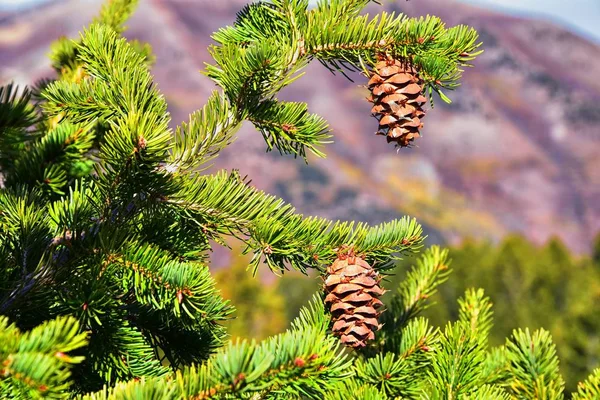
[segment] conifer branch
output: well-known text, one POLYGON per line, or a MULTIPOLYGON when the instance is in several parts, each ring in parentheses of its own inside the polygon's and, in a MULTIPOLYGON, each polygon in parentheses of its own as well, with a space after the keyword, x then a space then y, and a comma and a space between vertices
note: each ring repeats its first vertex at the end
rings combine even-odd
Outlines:
POLYGON ((448 251, 442 249, 437 246, 432 246, 426 250, 417 261, 417 265, 413 267, 392 298, 389 303, 389 311, 382 315, 383 328, 378 334, 379 345, 388 351, 398 351, 398 344, 401 338, 398 334, 401 328, 431 305, 429 299, 437 290, 437 286, 444 282, 450 273, 449 268, 448 251))
POLYGON ((237 118, 238 111, 232 107, 223 95, 214 91, 204 107, 190 115, 189 123, 183 123, 176 128, 173 150, 164 168, 168 172, 174 173, 194 169, 209 162, 218 156, 219 152, 235 140, 234 136, 241 122, 237 118))
POLYGON ((484 297, 484 289, 469 289, 465 294, 464 298, 459 299, 459 321, 469 328, 472 332, 472 333, 482 340, 481 344, 485 347, 487 346, 487 338, 492 327, 492 319, 491 304, 488 297, 484 297))
POLYGON ((564 382, 558 370, 559 362, 555 349, 548 331, 541 329, 531 333, 527 330, 514 330, 512 337, 506 342, 506 355, 510 363, 510 374, 511 378, 508 382, 509 390, 512 395, 517 397, 532 398, 563 399, 564 382))
POLYGON ((111 0, 104 3, 100 12, 99 16, 95 18, 94 22, 97 23, 107 25, 119 33, 121 33, 127 28, 122 25, 131 17, 136 8, 139 0, 111 0))
POLYGON ((366 254, 367 258, 380 270, 388 269, 395 254, 416 249, 422 241, 421 228, 415 221, 407 218, 372 227, 361 224, 338 222, 333 223, 323 218, 305 217, 295 213, 294 208, 275 197, 266 194, 251 187, 235 173, 230 175, 223 172, 209 177, 199 176, 184 185, 180 198, 166 199, 168 203, 179 206, 187 210, 189 217, 201 220, 215 220, 221 234, 239 232, 254 255, 251 265, 256 269, 262 260, 274 271, 282 272, 289 267, 305 272, 307 268, 321 268, 322 263, 330 263, 335 259, 338 248, 343 245, 353 245, 357 252, 366 254))
POLYGON ((428 372, 429 379, 425 390, 430 393, 431 398, 459 398, 472 392, 480 386, 483 380, 481 366, 485 358, 485 349, 480 345, 477 336, 468 331, 464 324, 458 323, 447 325, 440 339, 436 352, 430 358, 431 363, 428 372))
POLYGON ((21 333, 14 324, 9 324, 8 319, 0 315, 0 396, 7 398, 67 398, 68 394, 67 390, 71 384, 71 365, 81 363, 82 357, 67 354, 86 345, 87 334, 80 332, 79 325, 76 319, 69 317, 62 317, 44 323, 25 333, 21 333))
POLYGON ((578 385, 577 392, 573 394, 573 400, 584 400, 596 398, 600 397, 600 368, 596 368, 586 381, 582 382, 578 385))

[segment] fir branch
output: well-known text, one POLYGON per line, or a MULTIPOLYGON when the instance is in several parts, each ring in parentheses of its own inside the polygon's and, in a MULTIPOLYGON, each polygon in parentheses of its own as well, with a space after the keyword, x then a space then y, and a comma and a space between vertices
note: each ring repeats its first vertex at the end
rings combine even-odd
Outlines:
POLYGON ((169 173, 182 172, 196 168, 211 161, 218 156, 220 151, 234 141, 234 135, 239 128, 240 122, 237 118, 238 111, 228 103, 225 97, 214 91, 203 108, 191 114, 188 125, 184 123, 177 127, 175 134, 173 150, 164 168, 169 173))
POLYGON ((31 92, 27 89, 19 91, 18 87, 11 83, 4 86, 0 86, 0 170, 3 174, 7 174, 13 166, 14 159, 21 155, 27 145, 38 136, 36 132, 25 130, 40 120, 30 102, 31 98, 31 92))
POLYGON ((536 331, 532 334, 527 330, 515 330, 511 338, 506 342, 506 355, 510 363, 511 379, 507 382, 511 394, 517 398, 524 398, 563 399, 563 392, 564 382, 559 372, 559 362, 554 345, 551 339, 549 332, 542 329, 536 331))
POLYGON ((49 57, 53 68, 57 73, 62 74, 77 69, 78 65, 77 60, 78 49, 77 51, 77 42, 62 36, 51 44, 49 57))
POLYGON ((350 14, 333 14, 329 8, 323 8, 309 15, 309 22, 305 38, 307 54, 317 58, 332 71, 355 70, 363 70, 374 65, 379 54, 388 54, 393 57, 409 60, 418 66, 420 74, 431 91, 435 90, 443 99, 447 99, 441 92, 441 88, 455 88, 461 75, 460 66, 469 66, 468 62, 480 54, 477 32, 473 29, 463 26, 447 29, 439 18, 431 16, 417 19, 395 14, 382 13, 369 20, 369 15, 361 16, 350 14), (335 23, 331 23, 332 16, 336 18, 335 23))
POLYGON ((2 281, 8 283, 0 289, 0 311, 6 313, 16 300, 25 296, 31 288, 37 277, 45 272, 39 267, 52 237, 47 214, 43 205, 42 196, 39 191, 33 190, 28 191, 21 187, 14 190, 4 189, 0 194, 0 239, 8 257, 3 260, 3 266, 0 270, 2 281))
POLYGON ((222 45, 229 43, 241 46, 247 46, 249 43, 267 39, 289 29, 289 26, 279 13, 275 12, 275 4, 262 1, 255 3, 247 4, 238 12, 234 26, 228 26, 220 29, 212 35, 213 40, 222 45))
POLYGON ((78 321, 70 317, 62 317, 44 323, 25 333, 21 333, 14 324, 9 325, 7 318, 0 315, 0 395, 16 398, 67 398, 71 374, 70 369, 72 364, 77 364, 83 361, 82 357, 72 356, 67 353, 80 348, 86 344, 86 333, 81 333, 78 321))
POLYGON ((376 0, 319 0, 316 7, 311 13, 320 13, 329 15, 332 21, 336 21, 346 16, 353 17, 357 16, 369 3, 380 3, 376 0))
MULTIPOLYGON (((12 83, 0 87, 0 139, 6 129, 24 129, 29 127, 39 120, 34 108, 30 103, 31 93, 28 88, 20 92, 18 87, 12 83)), ((28 139, 25 134, 23 139, 28 139)))
POLYGON ((493 385, 505 385, 510 378, 510 369, 509 371, 510 364, 507 358, 505 346, 494 348, 489 352, 483 365, 483 376, 485 377, 486 384, 493 385))
POLYGON ((120 34, 126 29, 123 25, 134 12, 138 4, 138 0, 111 0, 104 3, 100 12, 99 16, 95 18, 94 22, 97 23, 107 25, 120 34))
POLYGON ((112 311, 110 318, 106 318, 103 325, 95 328, 93 334, 90 339, 88 356, 81 369, 76 372, 80 391, 96 390, 95 386, 104 382, 113 385, 117 382, 142 377, 155 377, 166 376, 172 371, 167 367, 162 366, 155 355, 155 351, 148 340, 137 327, 133 326, 126 320, 120 318, 112 311))
POLYGON ((94 399, 117 398, 128 393, 149 393, 153 390, 160 394, 168 393, 173 399, 264 398, 295 398, 301 395, 311 399, 318 399, 348 378, 350 361, 342 353, 337 340, 326 334, 324 322, 327 318, 321 302, 316 297, 310 306, 302 311, 303 317, 295 321, 290 331, 267 340, 258 345, 244 341, 230 344, 201 366, 191 366, 178 370, 171 378, 133 381, 126 385, 121 384, 112 389, 106 389, 83 398, 94 399))
POLYGON ((169 381, 162 379, 149 377, 136 380, 131 380, 118 383, 111 387, 104 385, 103 390, 85 395, 79 395, 76 399, 83 400, 108 400, 143 399, 181 399, 177 394, 177 387, 169 381))
POLYGON ((477 337, 462 323, 456 323, 447 325, 440 339, 437 351, 430 355, 431 366, 428 372, 428 383, 424 383, 424 387, 430 398, 460 398, 464 395, 471 393, 483 384, 482 365, 485 359, 485 350, 480 344, 477 337))
POLYGON ((152 84, 152 78, 142 57, 123 38, 119 38, 115 32, 106 26, 93 25, 82 34, 81 43, 77 46, 78 56, 91 80, 85 78, 81 83, 56 82, 50 85, 43 94, 47 102, 44 106, 45 110, 52 115, 62 111, 75 122, 99 119, 107 122, 112 128, 101 141, 99 159, 115 168, 119 168, 135 159, 139 162, 154 163, 164 160, 171 138, 168 126, 169 120, 166 102, 152 84))
POLYGON ((483 289, 471 289, 466 291, 464 298, 459 299, 459 321, 469 327, 473 334, 479 338, 483 347, 487 347, 487 341, 489 333, 493 325, 492 318, 491 303, 488 297, 484 297, 484 293, 483 289))
POLYGON ((379 334, 378 344, 389 351, 398 351, 398 332, 409 321, 431 305, 428 300, 437 290, 437 286, 445 281, 450 273, 448 255, 448 251, 432 245, 417 261, 417 265, 413 267, 392 298, 389 303, 389 312, 383 313, 382 318, 383 326, 379 334))
POLYGON ((342 382, 348 375, 349 360, 341 354, 338 341, 325 333, 321 327, 312 325, 310 321, 319 321, 324 311, 315 301, 311 311, 306 310, 304 320, 295 322, 292 330, 267 340, 260 345, 244 342, 229 345, 226 349, 200 368, 191 368, 177 373, 178 385, 186 398, 225 398, 228 393, 240 398, 258 393, 262 396, 266 394, 276 396, 303 395, 311 399, 321 398, 326 391, 333 388, 335 383, 342 382))
POLYGON ((266 100, 250 113, 248 118, 262 134, 269 152, 275 148, 279 150, 281 154, 292 154, 306 158, 307 149, 317 156, 324 157, 325 155, 315 147, 328 143, 330 136, 327 122, 316 114, 309 114, 307 104, 301 103, 279 102, 275 100, 266 100))
POLYGON ((592 374, 583 382, 579 383, 577 393, 573 393, 573 400, 586 400, 591 399, 600 398, 600 368, 594 370, 592 374))
POLYGON ((122 289, 126 292, 132 291, 135 295, 138 304, 152 306, 154 313, 164 310, 182 322, 197 320, 204 320, 213 322, 225 320, 233 310, 219 295, 215 286, 215 282, 206 266, 193 263, 183 263, 173 260, 172 256, 150 246, 130 241, 123 250, 123 254, 106 254, 101 273, 105 273, 111 276, 118 276, 121 281, 122 289))
POLYGON ((69 180, 87 174, 91 169, 91 162, 86 155, 93 145, 94 135, 93 126, 80 126, 67 123, 60 123, 39 140, 27 147, 28 152, 21 154, 13 160, 14 164, 11 169, 6 181, 6 186, 13 186, 19 184, 26 184, 32 187, 38 187, 47 192, 59 195, 63 194, 69 180))
POLYGON ((413 220, 406 218, 374 227, 346 222, 332 222, 323 218, 305 217, 295 213, 294 208, 275 197, 266 194, 251 187, 236 174, 228 175, 222 172, 213 176, 205 177, 199 176, 192 180, 186 181, 178 198, 166 199, 168 203, 182 207, 187 212, 189 217, 204 220, 215 219, 221 233, 239 233, 248 246, 247 251, 253 251, 254 255, 250 265, 256 269, 261 262, 266 263, 271 270, 282 272, 289 267, 305 272, 307 268, 321 268, 322 263, 331 263, 335 258, 339 247, 343 245, 353 245, 357 253, 364 253, 368 261, 381 271, 389 268, 391 255, 400 252, 406 252, 417 247, 421 241, 421 227, 413 220))
POLYGON ((405 371, 410 368, 409 364, 404 362, 393 353, 381 353, 367 360, 358 359, 354 365, 356 370, 357 378, 368 385, 376 387, 389 397, 395 396, 399 396, 402 389, 409 385, 410 381, 415 377, 405 371))
POLYGON ((371 385, 363 384, 359 381, 355 379, 347 379, 326 394, 324 398, 326 400, 345 400, 353 398, 364 400, 388 400, 389 398, 377 388, 371 385))
POLYGON ((508 393, 501 388, 495 386, 489 385, 485 385, 478 388, 472 392, 462 397, 462 399, 469 400, 510 400, 512 399, 508 393))

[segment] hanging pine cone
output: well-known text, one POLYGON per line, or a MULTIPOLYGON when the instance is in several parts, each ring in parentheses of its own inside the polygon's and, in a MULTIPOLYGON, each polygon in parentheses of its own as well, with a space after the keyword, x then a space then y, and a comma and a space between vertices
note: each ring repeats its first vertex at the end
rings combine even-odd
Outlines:
POLYGON ((423 93, 423 81, 414 67, 408 63, 392 59, 379 61, 371 73, 368 85, 371 95, 368 100, 374 104, 371 111, 374 116, 379 120, 379 129, 377 134, 387 136, 387 143, 395 142, 396 146, 407 147, 420 136, 419 131, 423 126, 422 119, 426 115, 422 107, 427 101, 423 93))
POLYGON ((380 278, 375 270, 365 261, 351 252, 347 254, 338 256, 334 263, 328 267, 325 282, 325 290, 328 294, 325 299, 325 303, 331 306, 330 311, 334 322, 332 330, 334 334, 340 336, 342 343, 350 347, 358 348, 366 346, 366 342, 374 339, 374 332, 381 328, 377 319, 380 313, 376 309, 384 304, 377 298, 385 292, 379 285, 380 278))

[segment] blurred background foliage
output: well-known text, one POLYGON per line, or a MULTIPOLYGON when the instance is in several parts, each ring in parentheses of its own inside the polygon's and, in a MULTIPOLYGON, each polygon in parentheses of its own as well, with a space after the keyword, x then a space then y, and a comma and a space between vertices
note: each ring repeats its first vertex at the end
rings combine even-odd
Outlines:
MULTIPOLYGON (((235 318, 227 321, 226 325, 232 341, 241 338, 253 338, 259 340, 283 332, 291 320, 287 313, 286 304, 287 299, 282 293, 278 285, 264 281, 260 275, 253 277, 252 272, 248 267, 251 257, 247 255, 240 255, 233 258, 229 267, 218 270, 215 276, 218 286, 224 298, 230 300, 236 309, 235 318)), ((313 295, 314 290, 310 293, 299 293, 298 297, 313 295)), ((232 254, 241 254, 241 249, 234 248, 232 254)), ((308 296, 303 299, 309 300, 308 296)))
MULTIPOLYGON (((520 327, 534 329, 543 327, 551 332, 561 361, 561 369, 567 382, 567 390, 573 391, 577 382, 584 379, 594 368, 600 366, 600 315, 597 310, 600 299, 600 234, 596 240, 595 248, 591 255, 576 256, 558 239, 552 239, 542 246, 538 246, 521 236, 513 235, 496 244, 470 239, 459 246, 450 248, 452 274, 433 297, 434 305, 426 310, 425 314, 435 326, 444 326, 448 320, 456 320, 458 316, 458 299, 469 287, 481 287, 492 300, 495 324, 490 339, 490 346, 502 345, 513 329, 520 327)), ((308 276, 291 272, 278 279, 268 279, 267 275, 254 277, 246 270, 249 258, 241 256, 232 260, 231 267, 220 270, 217 275, 223 295, 238 306, 237 319, 228 322, 233 339, 240 337, 260 339, 284 330, 289 322, 322 284, 320 277, 314 275, 308 276)), ((384 284, 391 295, 414 260, 406 259, 399 264, 395 275, 388 276, 384 284)))

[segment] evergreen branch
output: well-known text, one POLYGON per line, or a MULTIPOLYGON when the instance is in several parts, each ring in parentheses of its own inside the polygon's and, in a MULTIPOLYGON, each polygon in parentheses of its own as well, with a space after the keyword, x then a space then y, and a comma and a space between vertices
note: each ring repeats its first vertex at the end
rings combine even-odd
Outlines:
POLYGON ((41 78, 34 82, 35 83, 31 86, 32 98, 39 104, 42 100, 42 93, 51 83, 55 81, 55 79, 49 78, 41 78))
POLYGON ((462 399, 469 400, 510 400, 512 399, 508 393, 501 388, 495 386, 489 385, 485 385, 478 388, 472 392, 462 397, 462 399))
POLYGON ((299 63, 297 44, 287 44, 289 39, 280 34, 265 41, 257 42, 246 48, 241 48, 236 45, 228 44, 219 47, 213 46, 210 51, 217 64, 216 66, 208 65, 205 73, 219 85, 223 88, 227 96, 240 112, 253 109, 263 100, 272 98, 277 92, 298 78, 296 74, 307 62, 299 63))
POLYGON ((110 27, 117 32, 121 33, 127 28, 122 25, 130 18, 136 8, 139 0, 111 0, 104 3, 100 12, 99 16, 94 19, 94 23, 104 24, 110 27))
POLYGON ((592 374, 583 382, 579 383, 577 393, 573 393, 573 400, 586 400, 591 399, 600 398, 600 368, 594 370, 592 374))
POLYGON ((95 379, 97 383, 104 382, 114 384, 119 381, 142 377, 165 376, 169 375, 170 369, 161 365, 155 354, 155 350, 147 339, 137 327, 131 325, 128 321, 117 317, 113 312, 111 318, 106 318, 103 325, 95 328, 89 344, 89 352, 82 369, 77 372, 81 380, 88 383, 84 388, 88 390, 95 385, 89 383, 95 379))
POLYGON ((396 58, 408 59, 419 67, 419 71, 429 88, 439 93, 443 99, 448 100, 441 92, 440 88, 455 88, 461 75, 461 66, 469 66, 468 62, 481 53, 476 50, 480 45, 476 30, 463 26, 446 29, 440 18, 429 16, 417 19, 395 14, 382 13, 370 20, 368 15, 360 16, 349 14, 336 15, 335 23, 331 23, 332 13, 327 7, 309 15, 309 22, 306 35, 306 52, 320 61, 333 72, 345 69, 364 71, 368 64, 371 68, 376 63, 378 54, 388 54, 396 58))
POLYGON ((184 325, 178 320, 162 313, 154 312, 150 307, 135 316, 135 324, 142 332, 156 350, 157 355, 163 363, 167 362, 171 368, 177 369, 190 364, 204 362, 219 349, 223 346, 228 336, 224 327, 211 321, 201 320, 193 325, 188 324, 184 325))
POLYGON ((483 375, 486 379, 486 384, 495 385, 503 385, 510 379, 510 372, 509 370, 510 364, 508 360, 504 346, 494 348, 489 352, 483 365, 483 375))
POLYGON ((86 126, 80 126, 67 123, 61 123, 40 139, 27 147, 27 153, 22 153, 13 160, 14 164, 7 178, 6 185, 11 186, 19 184, 26 184, 32 187, 39 187, 48 192, 58 194, 64 194, 64 190, 69 180, 81 176, 87 175, 91 169, 91 161, 85 157, 87 152, 92 148, 95 137, 92 125, 86 126))
POLYGON ((482 346, 486 346, 489 333, 493 324, 491 307, 491 303, 488 297, 485 297, 483 289, 470 289, 466 291, 464 298, 459 299, 459 321, 469 328, 481 341, 482 346))
POLYGON ((49 218, 50 226, 54 235, 53 244, 57 245, 61 242, 72 242, 82 238, 87 233, 91 234, 94 230, 90 225, 97 219, 98 205, 101 200, 98 195, 98 192, 93 180, 78 180, 69 189, 68 194, 60 199, 49 204, 46 211, 49 218))
POLYGON ((312 13, 318 13, 330 15, 331 20, 336 21, 346 16, 353 17, 357 16, 369 3, 380 3, 376 0, 319 0, 316 7, 312 13))
POLYGON ((397 351, 398 332, 408 321, 414 318, 431 305, 428 300, 437 290, 437 286, 446 280, 450 272, 448 268, 449 263, 447 250, 443 250, 437 246, 431 246, 417 261, 417 265, 413 266, 389 303, 390 312, 382 313, 383 328, 378 334, 380 338, 379 343, 389 351, 397 351))
POLYGON ((425 357, 428 352, 432 351, 436 348, 438 340, 438 334, 437 329, 434 330, 429 324, 427 319, 420 317, 411 320, 402 330, 401 340, 399 344, 398 354, 401 359, 414 363, 415 365, 422 366, 425 361, 425 357))
POLYGON ((349 362, 340 351, 338 340, 326 334, 321 327, 310 325, 310 321, 319 321, 322 317, 318 315, 310 316, 311 313, 322 314, 324 309, 320 306, 304 311, 306 322, 296 321, 292 330, 267 340, 258 345, 243 341, 229 346, 200 368, 193 367, 177 373, 178 384, 185 398, 222 398, 228 394, 234 395, 238 398, 258 393, 262 396, 268 394, 276 397, 290 395, 298 396, 302 394, 308 398, 315 399, 321 398, 326 391, 333 388, 334 384, 343 381, 348 375, 349 362))
MULTIPOLYGON (((283 154, 305 155, 305 147, 317 155, 321 154, 315 147, 327 138, 325 122, 316 116, 306 114, 306 106, 294 103, 277 103, 273 98, 280 90, 300 77, 299 71, 307 65, 302 42, 295 31, 283 31, 262 40, 252 42, 246 47, 240 47, 237 43, 226 42, 221 46, 213 46, 210 51, 217 65, 207 65, 206 74, 224 89, 225 94, 237 110, 239 120, 247 118, 254 122, 267 141, 268 151, 276 147, 283 154)), ((265 5, 264 9, 274 11, 265 5)))
POLYGON ((133 242, 128 244, 121 255, 115 254, 108 254, 104 260, 102 274, 106 273, 111 276, 118 276, 125 292, 132 291, 135 295, 138 304, 151 306, 154 312, 165 310, 175 318, 190 323, 195 320, 203 320, 212 323, 226 319, 233 310, 219 295, 218 291, 215 287, 215 282, 206 266, 192 263, 183 263, 173 260, 171 256, 148 245, 133 242))
POLYGON ((168 393, 173 399, 246 398, 285 398, 289 395, 297 396, 301 394, 314 399, 320 398, 326 391, 344 380, 348 374, 349 362, 339 349, 339 342, 334 338, 326 334, 325 323, 328 318, 324 312, 322 303, 315 297, 312 304, 301 312, 301 317, 294 322, 292 330, 267 340, 258 345, 244 341, 229 345, 200 367, 192 366, 177 371, 174 377, 170 379, 133 381, 126 385, 118 385, 113 389, 105 389, 100 392, 86 396, 85 399, 119 398, 127 393, 149 393, 153 390, 160 394, 168 393))
POLYGON ((307 306, 303 307, 300 311, 298 316, 291 322, 291 329, 295 331, 300 331, 305 327, 310 326, 317 330, 325 333, 329 327, 331 319, 329 313, 325 311, 324 304, 321 298, 318 294, 315 294, 307 306))
POLYGON ((420 317, 412 320, 402 329, 401 337, 399 345, 399 351, 395 351, 398 356, 407 366, 403 371, 402 379, 405 383, 394 390, 392 395, 410 398, 418 397, 418 394, 423 392, 424 379, 430 365, 430 353, 436 351, 439 340, 439 334, 438 329, 431 327, 425 318, 420 317), (422 378, 419 380, 415 379, 416 375, 422 378))
POLYGON ((82 396, 81 394, 76 398, 80 400, 115 400, 138 399, 181 399, 177 395, 177 387, 169 381, 162 379, 149 377, 136 380, 131 380, 123 382, 119 382, 115 385, 110 387, 105 384, 102 390, 82 396))
MULTIPOLYGON (((78 58, 79 52, 79 41, 62 37, 51 44, 50 59, 53 67, 59 74, 61 80, 66 80, 78 83, 83 78, 85 73, 78 58)), ((111 0, 104 3, 98 16, 94 17, 94 23, 105 25, 119 34, 126 30, 124 24, 134 11, 137 6, 138 0, 111 0)), ((150 44, 140 42, 134 39, 130 43, 135 52, 142 56, 146 65, 149 66, 154 63, 154 58, 150 44)))
MULTIPOLYGON (((400 396, 400 392, 407 386, 409 386, 411 380, 414 379, 414 375, 407 373, 407 369, 410 369, 410 365, 393 353, 379 353, 375 357, 364 360, 358 359, 354 365, 356 370, 357 378, 368 385, 376 387, 383 393, 389 397, 394 396, 400 396)), ((403 392, 402 399, 406 395, 403 392)))
POLYGON ((507 382, 510 393, 517 398, 563 399, 564 382, 558 370, 559 362, 555 349, 548 331, 538 330, 531 334, 528 329, 524 330, 515 330, 510 340, 506 344, 506 354, 510 364, 511 379, 507 382))
POLYGON ((276 147, 282 154, 292 154, 306 158, 306 148, 314 154, 321 157, 326 156, 315 147, 327 143, 330 136, 327 122, 316 114, 309 114, 307 104, 301 103, 279 102, 275 100, 265 100, 256 109, 252 111, 248 118, 263 135, 269 151, 276 147))
POLYGON ((50 82, 40 94, 45 102, 41 106, 47 115, 57 118, 62 117, 67 117, 71 123, 88 123, 95 120, 109 120, 114 116, 118 106, 113 99, 107 86, 101 82, 85 79, 78 83, 64 80, 50 82))
POLYGON ((210 217, 205 219, 217 218, 220 222, 218 229, 222 232, 229 230, 241 230, 248 227, 252 221, 264 215, 283 216, 294 212, 293 208, 274 196, 268 195, 249 186, 247 182, 242 179, 237 172, 229 174, 225 171, 221 171, 216 174, 209 176, 194 175, 184 182, 180 194, 170 199, 166 199, 167 203, 184 208, 195 214, 210 217))
POLYGON ((366 354, 368 358, 363 362, 354 362, 358 377, 362 383, 376 386, 390 398, 418 398, 423 391, 423 380, 426 376, 430 363, 430 353, 436 351, 438 344, 438 330, 431 327, 425 318, 417 318, 409 321, 390 341, 386 342, 384 346, 367 349, 366 354), (418 375, 422 379, 415 379, 418 375))
POLYGON ((119 38, 115 32, 103 26, 93 25, 82 35, 79 58, 84 64, 87 72, 93 77, 106 85, 117 104, 115 121, 110 121, 112 129, 105 137, 101 147, 100 157, 106 162, 116 164, 134 154, 146 162, 156 162, 164 159, 170 142, 169 117, 165 100, 152 83, 152 78, 142 56, 137 53, 123 38, 119 38))
POLYGON ((78 83, 56 82, 50 85, 43 95, 47 102, 44 106, 45 110, 52 115, 62 111, 75 122, 97 119, 108 122, 111 128, 104 136, 100 148, 99 159, 115 168, 121 167, 134 159, 140 162, 153 163, 164 160, 170 143, 169 119, 166 102, 152 84, 152 78, 144 62, 143 56, 139 54, 122 38, 118 38, 116 32, 105 26, 93 25, 82 34, 81 43, 77 45, 78 59, 83 63, 86 73, 89 77, 78 83))
POLYGON ((25 333, 21 333, 14 324, 9 325, 6 317, 0 316, 0 394, 13 398, 67 398, 71 374, 70 369, 72 364, 81 363, 82 357, 70 356, 66 353, 82 347, 86 344, 86 333, 80 333, 79 323, 74 318, 62 317, 44 323, 25 333))
POLYGON ((275 10, 275 5, 262 1, 255 3, 247 4, 238 12, 234 26, 228 26, 220 29, 212 35, 213 40, 222 45, 227 44, 236 44, 240 46, 247 46, 249 43, 268 39, 279 34, 283 31, 287 31, 289 27, 285 20, 275 10))
POLYGON ((262 260, 274 271, 283 271, 289 267, 305 272, 307 268, 320 268, 321 263, 331 263, 335 258, 339 247, 343 245, 353 245, 357 253, 365 254, 368 261, 381 270, 389 269, 390 259, 395 252, 406 252, 417 247, 421 241, 421 227, 413 220, 406 218, 370 228, 365 225, 342 222, 332 222, 323 218, 305 217, 296 213, 293 207, 284 203, 279 199, 252 188, 235 173, 230 175, 223 172, 209 177, 199 176, 185 182, 179 197, 165 200, 170 204, 184 208, 190 218, 201 220, 213 220, 221 233, 241 233, 248 246, 247 251, 251 250, 255 253, 250 265, 256 268, 262 260))
POLYGON ((356 379, 347 379, 335 387, 335 389, 329 391, 324 398, 326 400, 345 400, 354 398, 364 400, 388 400, 388 397, 377 388, 371 385, 363 384, 356 379))
MULTIPOLYGON (((0 87, 0 139, 3 135, 5 130, 10 129, 24 129, 29 127, 39 120, 34 108, 30 103, 31 95, 30 90, 24 89, 20 94, 18 87, 11 83, 0 87)), ((27 139, 27 135, 23 135, 23 139, 27 139)))
POLYGON ((164 168, 170 172, 190 170, 215 159, 220 151, 234 141, 234 135, 239 127, 240 121, 236 119, 238 113, 221 94, 214 92, 202 109, 191 114, 188 125, 184 123, 176 129, 173 150, 164 168))
POLYGON ((39 266, 52 237, 45 208, 42 205, 42 197, 39 191, 32 190, 28 191, 21 187, 14 190, 4 189, 0 194, 0 239, 7 256, 3 261, 3 266, 0 270, 1 281, 7 283, 0 290, 0 311, 6 313, 16 300, 25 296, 29 291, 35 281, 35 277, 44 272, 39 270, 39 266))
POLYGON ((62 36, 51 44, 49 58, 50 58, 51 64, 55 71, 60 74, 66 74, 67 72, 76 70, 78 66, 77 59, 78 50, 77 49, 77 42, 62 36))
POLYGON ((25 130, 39 120, 34 108, 30 103, 31 95, 30 91, 26 89, 19 93, 18 87, 11 83, 4 86, 0 86, 0 171, 6 174, 13 166, 14 159, 21 155, 27 144, 36 138, 37 133, 25 130))
POLYGON ((435 352, 431 353, 428 383, 423 385, 429 393, 429 398, 460 398, 464 395, 468 394, 482 385, 484 379, 481 366, 485 359, 485 350, 480 344, 476 335, 469 331, 467 326, 461 323, 447 324, 435 352))

